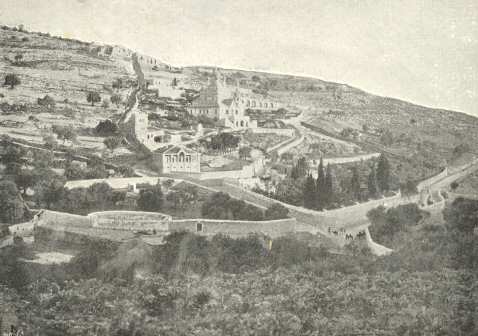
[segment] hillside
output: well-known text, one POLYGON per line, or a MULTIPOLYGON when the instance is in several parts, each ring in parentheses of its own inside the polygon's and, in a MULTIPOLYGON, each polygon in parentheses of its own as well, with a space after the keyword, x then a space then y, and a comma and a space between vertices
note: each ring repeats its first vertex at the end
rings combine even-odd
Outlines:
MULTIPOLYGON (((153 61, 145 60, 142 69, 150 89, 157 92, 156 104, 169 111, 184 111, 188 103, 187 92, 205 85, 216 76, 215 71, 225 75, 228 85, 280 101, 286 110, 300 115, 301 121, 321 129, 326 133, 356 144, 365 152, 386 152, 390 154, 397 175, 402 179, 418 180, 439 171, 443 166, 452 164, 478 145, 478 119, 468 115, 451 111, 427 108, 391 98, 379 97, 349 86, 312 78, 198 66, 179 69, 160 63, 158 68, 153 61), (456 149, 460 145, 468 150, 464 152, 456 149)), ((21 84, 13 89, 7 86, 0 87, 1 126, 0 133, 38 143, 42 143, 42 129, 52 124, 70 124, 79 130, 79 140, 82 147, 100 150, 104 148, 101 138, 94 137, 88 130, 96 126, 100 120, 121 115, 124 111, 124 104, 110 104, 111 95, 119 94, 124 103, 136 78, 129 57, 108 57, 100 52, 102 45, 54 37, 39 33, 32 33, 4 28, 0 32, 1 48, 0 71, 3 76, 12 72, 19 77, 21 84), (55 100, 56 107, 53 111, 38 104, 38 100, 47 94, 55 100), (99 92, 102 102, 93 106, 85 99, 89 91, 99 92), (113 88, 113 82, 122 79, 123 86, 113 88)))
MULTIPOLYGON (((239 83, 241 87, 251 88, 255 91, 282 101, 288 109, 302 112, 303 121, 345 139, 359 144, 362 148, 374 151, 384 151, 391 154, 399 174, 404 178, 419 179, 434 173, 447 164, 454 164, 461 153, 454 153, 454 149, 461 144, 473 148, 478 144, 478 118, 462 113, 448 110, 428 108, 392 98, 376 96, 350 86, 311 78, 240 70, 222 69, 232 83, 239 83)), ((212 69, 205 67, 190 67, 196 74, 212 69)))
POLYGON ((0 71, 2 75, 2 83, 6 74, 15 74, 21 82, 13 88, 4 85, 0 89, 0 100, 2 132, 13 137, 36 143, 42 143, 42 130, 52 124, 59 125, 70 125, 79 130, 79 140, 86 147, 102 147, 102 141, 95 141, 94 137, 82 136, 83 130, 97 125, 98 121, 111 116, 120 111, 119 107, 109 103, 110 96, 116 93, 124 99, 128 92, 127 88, 114 90, 111 83, 119 78, 125 82, 135 80, 130 63, 125 61, 112 61, 95 55, 92 44, 79 41, 52 37, 47 34, 22 32, 4 28, 0 29, 0 71), (85 99, 90 91, 98 92, 102 100, 109 102, 102 105, 98 103, 93 106, 85 99), (46 95, 52 98, 54 106, 39 104, 38 99, 43 99, 46 95))

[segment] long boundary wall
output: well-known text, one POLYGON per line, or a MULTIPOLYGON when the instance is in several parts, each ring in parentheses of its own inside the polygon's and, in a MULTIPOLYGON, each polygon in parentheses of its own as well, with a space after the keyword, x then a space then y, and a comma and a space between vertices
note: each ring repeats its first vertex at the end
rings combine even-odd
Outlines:
POLYGON ((64 187, 68 189, 81 188, 87 188, 94 184, 99 183, 107 183, 111 188, 116 189, 127 189, 129 185, 144 184, 156 185, 157 183, 167 179, 169 179, 165 177, 130 177, 126 178, 115 178, 95 179, 77 180, 67 181, 64 187))
POLYGON ((442 172, 438 173, 438 174, 424 180, 417 184, 417 188, 418 192, 421 192, 423 190, 428 188, 432 185, 448 176, 448 168, 444 168, 442 172))
POLYGON ((300 137, 286 145, 276 150, 279 156, 293 148, 299 145, 304 141, 305 137, 306 136, 302 135, 300 137))
POLYGON ((233 237, 243 237, 253 233, 261 233, 273 238, 283 236, 289 233, 295 232, 296 220, 294 217, 285 219, 265 221, 250 221, 228 220, 198 219, 173 220, 170 227, 170 231, 189 231, 201 235, 210 236, 218 234, 224 234, 233 237), (200 231, 198 231, 198 225, 200 225, 200 231))
POLYGON ((291 128, 253 128, 251 133, 258 134, 270 134, 283 135, 291 137, 293 137, 295 133, 295 130, 291 128))
POLYGON ((400 192, 393 196, 379 199, 357 204, 352 206, 330 210, 318 211, 292 205, 275 200, 254 192, 226 182, 224 185, 232 196, 255 203, 256 202, 263 206, 267 207, 274 203, 278 203, 288 208, 292 216, 298 220, 314 226, 321 232, 328 226, 343 227, 361 223, 366 219, 366 215, 368 211, 381 205, 387 207, 391 207, 406 203, 416 202, 418 195, 403 198, 400 192))
POLYGON ((134 237, 133 231, 147 231, 162 235, 183 230, 206 236, 212 236, 216 234, 222 234, 234 237, 244 237, 253 233, 263 234, 273 238, 280 237, 296 231, 296 218, 265 221, 219 220, 209 219, 182 219, 172 220, 170 216, 158 213, 127 211, 112 211, 98 212, 83 216, 47 210, 43 210, 37 220, 33 221, 35 238, 42 242, 81 245, 90 240, 114 241, 118 243, 134 237), (120 223, 110 223, 110 219, 117 219, 122 215, 120 223), (104 223, 98 223, 102 218, 108 220, 104 223), (138 218, 144 222, 140 222, 138 218))

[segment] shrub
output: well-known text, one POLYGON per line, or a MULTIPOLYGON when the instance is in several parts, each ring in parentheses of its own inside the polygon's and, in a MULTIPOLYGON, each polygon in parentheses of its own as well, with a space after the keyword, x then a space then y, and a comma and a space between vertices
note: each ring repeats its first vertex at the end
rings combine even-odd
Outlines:
POLYGON ((54 108, 56 103, 54 99, 48 95, 46 95, 42 98, 38 98, 37 101, 38 105, 46 107, 50 109, 54 108))
POLYGON ((249 220, 254 221, 263 220, 263 214, 260 209, 241 200, 231 198, 227 193, 217 192, 210 196, 203 204, 201 210, 202 215, 206 218, 217 219, 242 220, 249 220))
POLYGON ((86 97, 87 101, 87 102, 91 103, 91 106, 94 106, 94 104, 101 101, 101 97, 99 93, 97 92, 89 91, 91 92, 88 92, 86 97))
POLYGON ((17 75, 13 74, 8 74, 5 76, 4 85, 6 86, 10 86, 10 89, 14 89, 14 87, 20 84, 21 84, 21 82, 17 75))
POLYGON ((163 195, 160 184, 150 188, 141 190, 139 194, 139 197, 137 201, 137 205, 140 210, 145 211, 150 211, 152 212, 161 210, 163 203, 163 195))
POLYGON ((117 125, 107 118, 106 120, 102 121, 101 120, 95 128, 95 133, 100 136, 106 137, 109 136, 113 136, 117 134, 118 133, 118 129, 117 125))
POLYGON ((286 207, 281 204, 277 203, 274 203, 266 209, 264 216, 266 220, 271 220, 287 218, 288 216, 289 211, 286 207))

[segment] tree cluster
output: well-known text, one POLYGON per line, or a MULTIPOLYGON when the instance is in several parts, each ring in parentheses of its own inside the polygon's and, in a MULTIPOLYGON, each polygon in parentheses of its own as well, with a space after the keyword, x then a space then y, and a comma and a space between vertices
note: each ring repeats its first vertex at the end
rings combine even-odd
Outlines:
POLYGON ((255 221, 279 219, 287 218, 288 212, 287 208, 279 204, 272 205, 264 212, 260 209, 244 201, 233 198, 228 194, 221 192, 213 193, 202 205, 201 211, 203 218, 234 220, 242 220, 255 221))
POLYGON ((230 133, 221 133, 211 137, 210 141, 203 141, 203 144, 209 149, 221 151, 224 151, 232 149, 237 148, 238 145, 240 141, 240 137, 234 135, 230 133))
POLYGON ((99 136, 106 137, 118 135, 119 130, 118 129, 117 125, 109 119, 105 119, 107 120, 100 121, 96 127, 95 128, 95 134, 99 136))
POLYGON ((321 158, 318 168, 317 179, 314 179, 311 174, 308 174, 305 180, 303 188, 303 201, 304 207, 311 209, 316 209, 320 210, 330 206, 334 201, 334 193, 333 180, 331 166, 327 164, 327 168, 325 169, 323 164, 323 160, 321 158))
POLYGON ((64 142, 68 140, 68 141, 72 141, 76 140, 77 134, 74 128, 71 126, 53 125, 52 128, 52 132, 56 134, 58 139, 63 141, 64 142))

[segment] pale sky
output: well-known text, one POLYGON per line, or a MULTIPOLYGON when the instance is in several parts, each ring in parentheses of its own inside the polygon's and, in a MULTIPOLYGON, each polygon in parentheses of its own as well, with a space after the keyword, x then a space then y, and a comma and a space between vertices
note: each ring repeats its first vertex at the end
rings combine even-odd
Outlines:
POLYGON ((0 0, 0 23, 10 25, 24 24, 26 29, 71 37, 82 40, 119 44, 158 58, 175 65, 207 65, 305 75, 351 85, 376 94, 404 99, 421 105, 451 109, 478 115, 478 0, 364 0, 360 1, 348 0, 159 0, 0 0))

